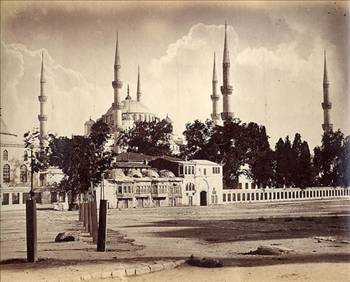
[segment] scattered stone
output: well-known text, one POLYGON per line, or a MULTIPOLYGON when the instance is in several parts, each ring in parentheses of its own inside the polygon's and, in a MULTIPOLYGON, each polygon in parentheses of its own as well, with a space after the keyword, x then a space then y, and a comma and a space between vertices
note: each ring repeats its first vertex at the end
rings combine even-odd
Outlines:
POLYGON ((58 233, 58 234, 55 239, 55 242, 62 242, 75 241, 75 237, 71 233, 65 232, 62 232, 58 233))
POLYGON ((190 265, 200 267, 214 268, 217 267, 223 267, 223 263, 221 260, 209 258, 197 258, 192 255, 191 255, 189 259, 186 262, 190 265))
POLYGON ((145 274, 150 272, 150 268, 146 266, 143 267, 137 268, 136 267, 135 273, 136 275, 140 275, 145 274))
POLYGON ((246 255, 279 255, 286 254, 292 252, 292 250, 287 248, 282 247, 270 246, 259 246, 256 250, 247 252, 248 253, 243 253, 246 255))
POLYGON ((128 268, 126 269, 125 270, 126 276, 132 276, 136 274, 136 269, 134 268, 128 268))

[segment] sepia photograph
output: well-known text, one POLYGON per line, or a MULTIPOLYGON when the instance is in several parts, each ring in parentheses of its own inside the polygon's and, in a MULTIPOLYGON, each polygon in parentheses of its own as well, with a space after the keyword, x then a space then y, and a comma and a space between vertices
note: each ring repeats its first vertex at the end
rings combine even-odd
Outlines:
POLYGON ((350 1, 5 1, 1 4, 0 195, 0 282, 66 282, 83 281, 106 282, 251 282, 323 282, 350 281, 350 1))

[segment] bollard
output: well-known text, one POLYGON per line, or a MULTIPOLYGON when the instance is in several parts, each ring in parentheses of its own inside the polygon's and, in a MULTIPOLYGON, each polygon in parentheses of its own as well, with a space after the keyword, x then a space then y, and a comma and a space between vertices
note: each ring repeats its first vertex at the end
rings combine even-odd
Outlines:
POLYGON ((92 235, 92 204, 91 200, 88 204, 88 212, 89 210, 88 215, 88 231, 91 237, 92 235))
POLYGON ((36 206, 36 202, 34 198, 30 199, 27 199, 26 204, 26 232, 27 254, 27 261, 30 262, 36 262, 37 260, 37 221, 36 206))
POLYGON ((98 231, 97 220, 97 206, 96 201, 92 201, 94 202, 91 202, 92 210, 92 233, 93 243, 97 243, 97 235, 98 231))
POLYGON ((84 224, 85 230, 87 230, 88 222, 88 214, 87 203, 84 203, 84 224))
POLYGON ((78 219, 80 223, 82 220, 82 213, 81 209, 82 205, 83 204, 79 203, 79 210, 78 208, 79 213, 78 217, 80 219, 78 219))
POLYGON ((99 219, 98 237, 97 244, 97 251, 100 252, 104 252, 106 248, 106 234, 107 206, 107 200, 100 200, 99 219))

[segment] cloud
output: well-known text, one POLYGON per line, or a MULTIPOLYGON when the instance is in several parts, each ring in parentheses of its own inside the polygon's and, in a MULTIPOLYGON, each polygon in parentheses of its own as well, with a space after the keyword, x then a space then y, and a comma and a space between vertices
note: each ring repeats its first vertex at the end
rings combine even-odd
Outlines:
MULTIPOLYGON (((299 131, 312 147, 320 143, 320 137, 322 133, 323 114, 321 104, 323 97, 322 87, 323 69, 323 46, 328 46, 328 69, 331 79, 331 87, 330 96, 333 103, 332 120, 335 129, 341 128, 345 133, 349 135, 348 121, 346 117, 349 112, 349 103, 344 91, 347 87, 347 82, 336 62, 336 46, 324 41, 319 37, 315 36, 308 52, 300 53, 300 40, 304 40, 304 36, 299 34, 297 40, 284 42, 272 49, 263 46, 257 47, 245 47, 240 50, 241 34, 240 38, 231 25, 228 32, 231 64, 231 83, 233 87, 233 109, 235 116, 246 122, 253 121, 266 125, 272 148, 279 137, 292 136, 299 131)), ((178 132, 182 132, 184 123, 199 118, 203 120, 210 117, 211 109, 211 81, 213 58, 213 52, 217 51, 217 66, 219 85, 222 85, 222 66, 221 68, 224 26, 197 24, 191 28, 187 34, 175 42, 169 45, 165 55, 153 61, 151 68, 152 80, 152 90, 155 99, 151 100, 152 107, 170 113, 175 123, 175 127, 178 132)), ((222 99, 220 99, 220 111, 222 108, 222 99)))
POLYGON ((45 71, 46 77, 45 92, 48 97, 46 106, 46 110, 48 117, 48 130, 62 135, 81 134, 83 131, 83 122, 96 113, 103 112, 108 105, 105 99, 98 99, 95 97, 103 97, 106 92, 104 88, 98 87, 87 81, 81 73, 56 63, 47 50, 30 50, 25 46, 21 44, 7 44, 1 41, 1 74, 2 72, 1 90, 2 114, 9 128, 14 132, 21 135, 28 130, 39 125, 37 118, 39 111, 39 105, 38 96, 40 93, 40 78, 41 52, 44 51, 45 71))

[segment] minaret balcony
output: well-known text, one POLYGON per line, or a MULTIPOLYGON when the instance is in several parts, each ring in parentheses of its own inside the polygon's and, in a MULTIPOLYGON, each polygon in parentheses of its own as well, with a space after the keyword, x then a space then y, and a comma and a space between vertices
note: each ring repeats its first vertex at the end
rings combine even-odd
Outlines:
POLYGON ((219 96, 215 94, 216 95, 211 95, 210 97, 212 101, 218 101, 220 97, 219 96))
POLYGON ((114 89, 117 88, 122 88, 122 81, 112 81, 112 86, 114 89))
POLYGON ((38 115, 38 119, 40 122, 43 121, 47 121, 47 116, 45 115, 38 115))
POLYGON ((332 108, 332 103, 330 102, 323 102, 322 104, 322 108, 325 109, 329 110, 330 109, 332 108))
POLYGON ((38 95, 38 98, 40 102, 46 102, 47 100, 47 96, 40 95, 39 97, 38 95))
POLYGON ((231 85, 227 85, 225 86, 221 86, 221 91, 224 96, 225 94, 228 95, 232 94, 233 88, 231 85))

